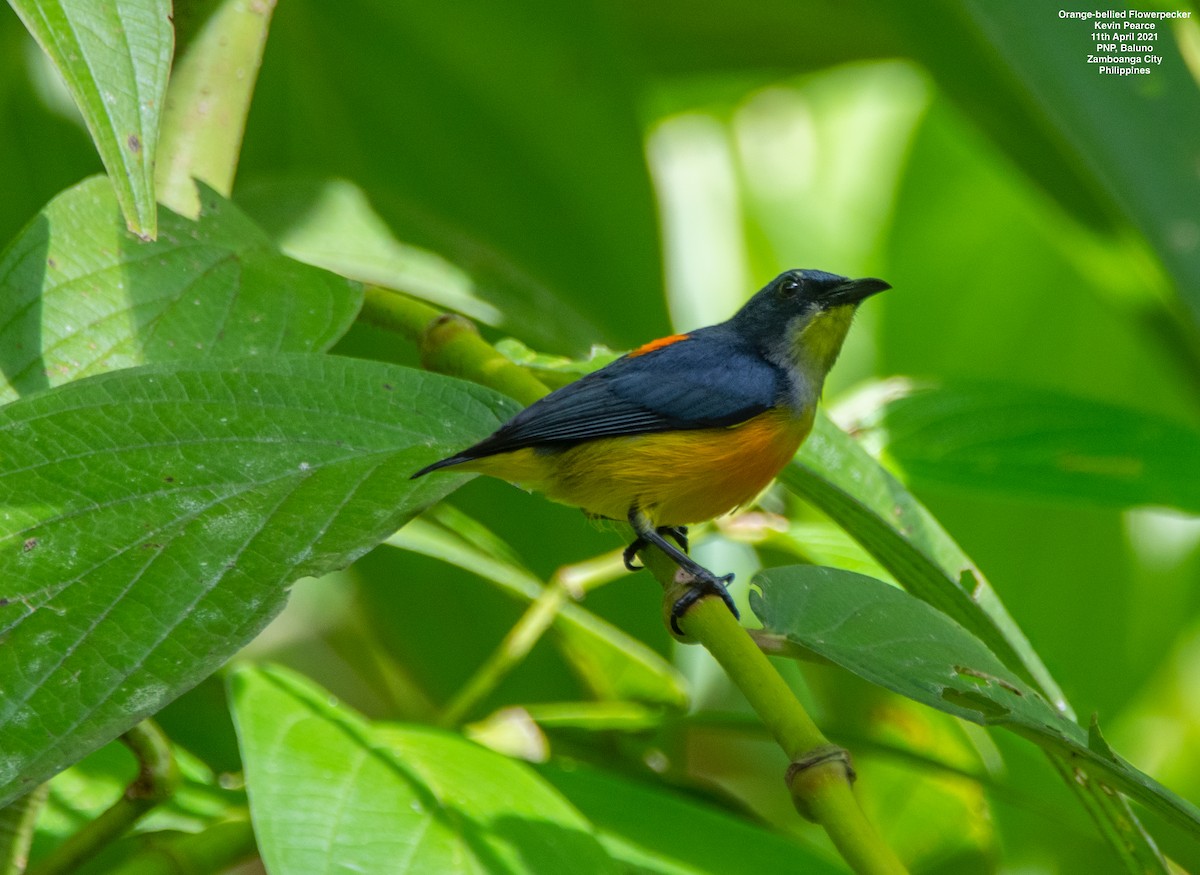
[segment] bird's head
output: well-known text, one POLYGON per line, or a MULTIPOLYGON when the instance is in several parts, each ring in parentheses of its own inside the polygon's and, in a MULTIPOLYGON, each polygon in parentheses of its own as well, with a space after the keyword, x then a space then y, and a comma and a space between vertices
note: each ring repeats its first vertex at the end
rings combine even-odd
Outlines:
POLYGON ((751 341, 770 359, 784 366, 800 368, 810 378, 822 380, 839 353, 858 305, 867 297, 892 287, 883 280, 872 278, 853 279, 821 271, 796 269, 782 273, 752 297, 729 322, 730 327, 751 341))

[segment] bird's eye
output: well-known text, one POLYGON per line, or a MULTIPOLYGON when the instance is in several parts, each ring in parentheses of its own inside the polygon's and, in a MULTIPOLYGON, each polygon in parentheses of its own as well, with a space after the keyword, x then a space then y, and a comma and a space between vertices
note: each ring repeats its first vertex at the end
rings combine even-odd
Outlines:
POLYGON ((779 293, 784 297, 793 297, 801 287, 801 281, 793 277, 789 277, 781 282, 779 288, 779 293))

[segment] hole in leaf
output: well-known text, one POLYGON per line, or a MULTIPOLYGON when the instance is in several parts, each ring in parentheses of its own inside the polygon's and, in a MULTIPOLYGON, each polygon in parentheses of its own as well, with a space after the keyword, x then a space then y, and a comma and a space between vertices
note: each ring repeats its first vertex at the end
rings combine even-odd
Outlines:
POLYGON ((982 694, 971 691, 963 691, 947 688, 941 691, 941 697, 949 703, 970 710, 978 712, 985 723, 1006 718, 1010 715, 1010 711, 982 694))

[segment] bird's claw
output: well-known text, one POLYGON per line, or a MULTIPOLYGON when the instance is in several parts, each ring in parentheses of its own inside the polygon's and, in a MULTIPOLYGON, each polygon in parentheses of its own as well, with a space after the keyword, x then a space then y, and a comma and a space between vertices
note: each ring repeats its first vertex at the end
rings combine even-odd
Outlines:
POLYGON ((647 541, 639 536, 631 543, 626 547, 623 553, 623 561, 626 568, 632 572, 642 569, 644 566, 635 562, 637 553, 648 545, 647 541))
POLYGON ((736 619, 740 619, 739 613, 726 587, 734 578, 734 573, 718 576, 699 565, 686 554, 689 546, 687 526, 664 526, 655 528, 648 526, 639 510, 635 507, 630 510, 629 520, 637 535, 635 539, 623 552, 624 565, 632 572, 644 567, 635 562, 638 552, 651 545, 658 547, 686 574, 685 581, 678 581, 686 590, 671 606, 669 617, 670 628, 677 636, 685 637, 678 622, 696 602, 704 596, 713 595, 720 597, 736 619), (679 550, 664 539, 668 535, 679 544, 679 550))
POLYGON ((740 619, 740 615, 727 588, 734 578, 734 574, 730 573, 722 576, 711 575, 694 577, 683 596, 676 600, 670 612, 670 624, 673 632, 680 637, 684 634, 677 623, 697 601, 707 595, 715 595, 720 597, 736 619, 740 619))

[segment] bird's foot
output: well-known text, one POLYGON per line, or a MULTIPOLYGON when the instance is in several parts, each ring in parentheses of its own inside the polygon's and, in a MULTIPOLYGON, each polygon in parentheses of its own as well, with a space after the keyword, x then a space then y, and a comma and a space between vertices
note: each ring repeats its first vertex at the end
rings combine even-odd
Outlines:
MULTIPOLYGON (((636 557, 638 552, 650 545, 648 540, 638 535, 626 548, 623 553, 623 561, 626 568, 630 571, 637 571, 644 567, 636 562, 636 557)), ((661 527, 655 530, 659 535, 670 535, 681 547, 685 552, 689 549, 688 530, 687 526, 674 526, 670 527, 661 527)))
POLYGON ((698 600, 709 595, 719 596, 736 618, 741 618, 726 587, 734 578, 733 574, 719 576, 700 565, 685 552, 688 546, 688 533, 686 527, 654 527, 644 513, 635 506, 629 510, 628 519, 637 537, 625 552, 624 557, 627 567, 634 568, 633 560, 639 550, 647 546, 654 546, 667 555, 683 573, 682 579, 676 578, 676 588, 667 598, 671 598, 682 589, 682 593, 671 604, 668 616, 671 630, 680 637, 684 637, 678 622, 698 600), (678 548, 663 536, 668 535, 678 543, 678 548))
POLYGON ((695 603, 705 596, 712 595, 720 597, 736 619, 740 619, 740 615, 727 588, 728 584, 734 579, 734 574, 730 573, 722 576, 718 576, 700 567, 698 572, 686 569, 691 578, 687 585, 687 591, 673 603, 670 613, 670 625, 673 632, 682 637, 683 633, 679 626, 679 621, 695 603))

